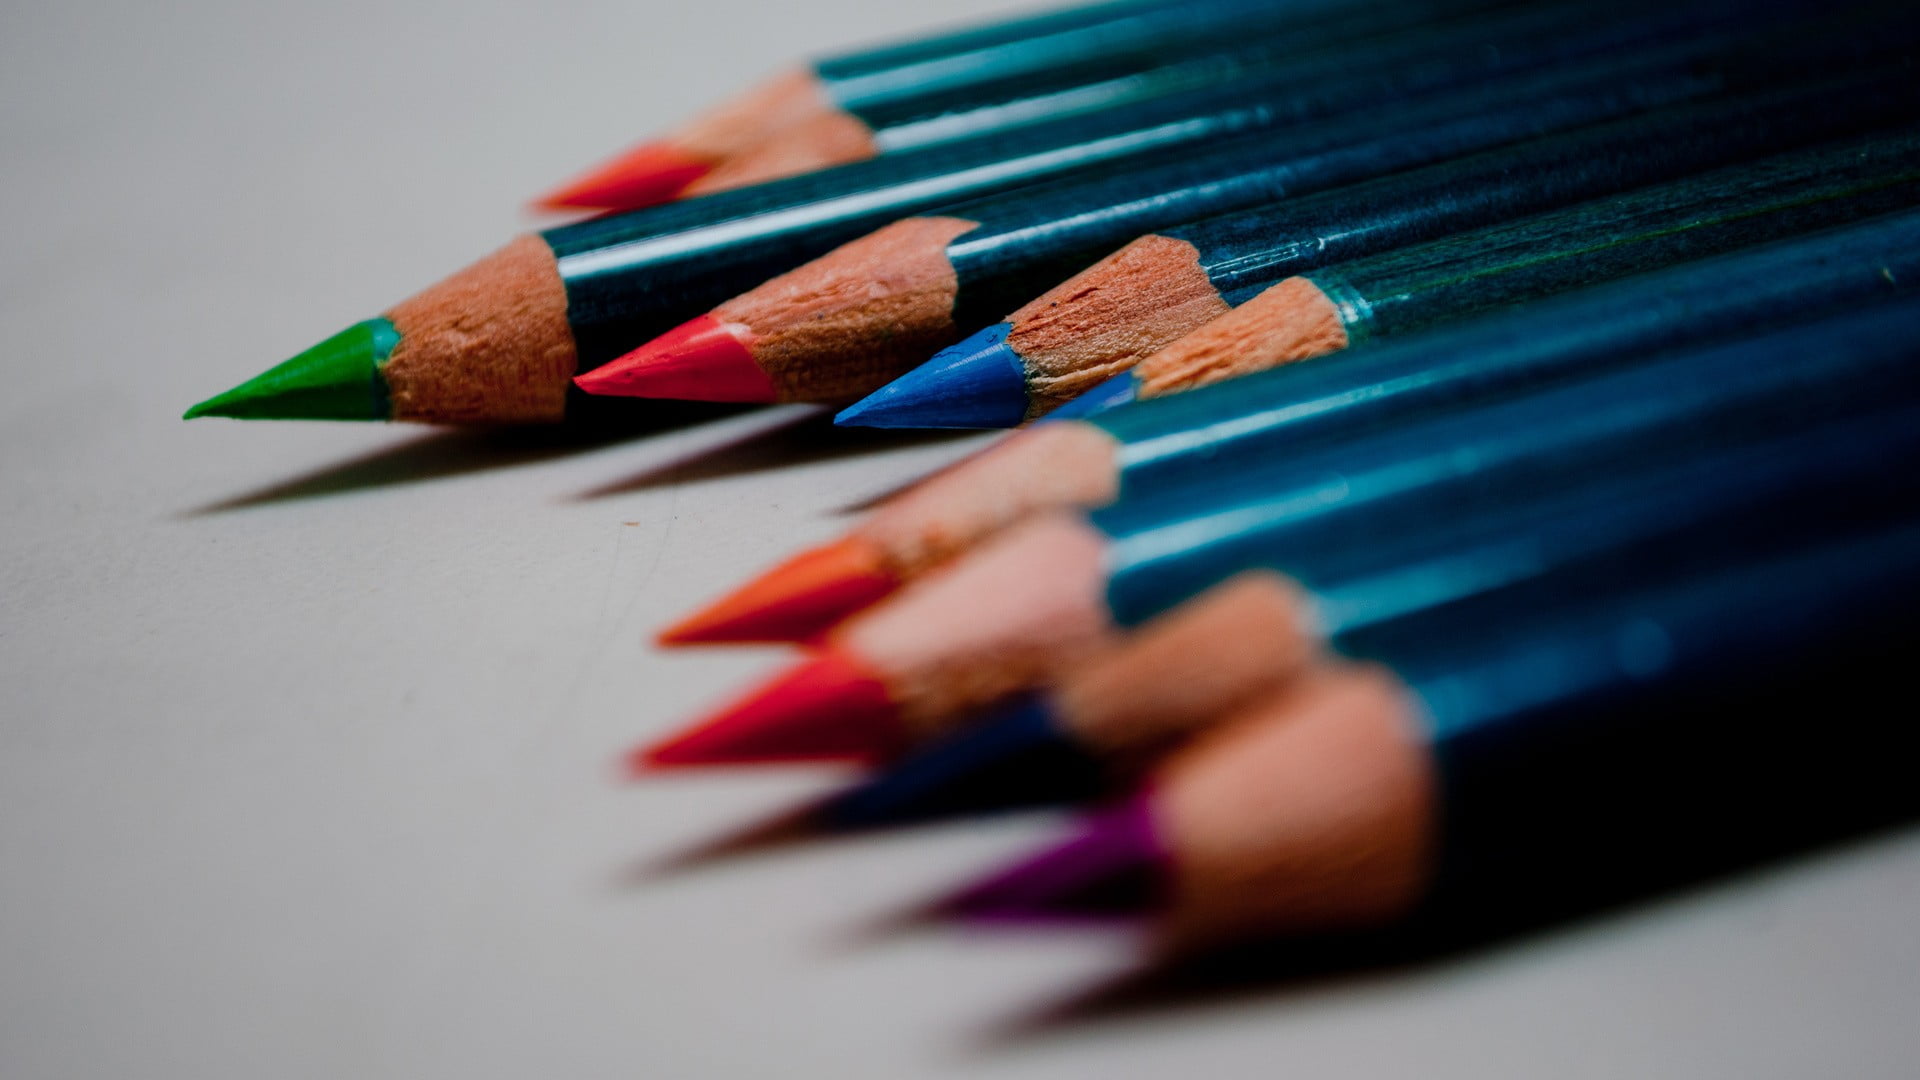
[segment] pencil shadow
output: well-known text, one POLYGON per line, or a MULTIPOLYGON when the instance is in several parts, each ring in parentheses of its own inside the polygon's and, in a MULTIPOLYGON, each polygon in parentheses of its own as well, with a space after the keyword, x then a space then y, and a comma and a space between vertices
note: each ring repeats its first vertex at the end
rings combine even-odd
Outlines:
POLYGON ((836 427, 831 409, 799 415, 790 422, 755 431, 682 459, 654 465, 634 475, 579 493, 574 499, 588 501, 677 484, 708 481, 839 459, 844 457, 964 438, 971 432, 944 430, 897 430, 836 427))
POLYGON ((1132 968, 1059 999, 991 1023, 975 1034, 974 1045, 978 1053, 988 1054, 1103 1025, 1123 1025, 1143 1019, 1208 1011, 1234 1003, 1258 1002, 1277 1005, 1402 977, 1472 950, 1465 940, 1411 939, 1399 934, 1392 938, 1331 937, 1238 946, 1232 950, 1168 963, 1146 956, 1132 968))
POLYGON ((529 465, 616 444, 644 439, 736 414, 748 407, 679 402, 647 402, 613 415, 598 415, 556 426, 436 431, 298 476, 182 512, 181 517, 198 517, 282 502, 297 501, 529 465))
MULTIPOLYGON (((1095 1027, 1255 1002, 1278 1005, 1405 977, 1453 962, 1531 946, 1554 935, 1633 916, 1637 912, 1659 904, 1676 903, 1814 853, 1818 848, 1799 848, 1783 858, 1736 862, 1577 898, 1563 898, 1544 905, 1502 909, 1497 904, 1468 916, 1446 916, 1390 929, 1237 943, 1230 947, 1174 960, 1145 955, 1134 968, 1055 1000, 985 1025, 973 1039, 973 1051, 984 1056, 1095 1027)), ((1819 847, 1824 849, 1863 847, 1885 840, 1911 826, 1897 821, 1819 847)))
MULTIPOLYGON (((1000 444, 996 440, 984 443, 974 452, 941 465, 929 471, 907 479, 891 487, 836 508, 834 512, 841 515, 850 515, 867 513, 915 488, 930 481, 970 460, 977 454, 1000 444)), ((950 433, 957 437, 982 435, 981 431, 967 431, 963 430, 950 433)))
MULTIPOLYGON (((618 881, 629 886, 637 886, 739 859, 778 852, 809 844, 855 842, 902 835, 917 829, 954 824, 956 819, 927 819, 852 826, 832 823, 827 812, 839 790, 816 796, 792 807, 766 814, 725 832, 666 855, 635 862, 616 876, 618 881)), ((922 924, 950 910, 952 897, 945 894, 859 925, 848 937, 855 940, 888 936, 901 929, 922 924)), ((998 816, 1030 808, 1017 806, 983 813, 975 817, 998 816)))
POLYGON ((899 497, 908 491, 926 482, 945 469, 937 469, 932 472, 913 477, 880 491, 834 508, 832 512, 839 516, 866 514, 899 497))
POLYGON ((619 873, 616 880, 622 887, 637 888, 670 877, 741 858, 792 848, 808 843, 832 840, 837 835, 820 827, 818 811, 826 800, 814 799, 795 807, 769 814, 715 837, 661 857, 635 862, 619 873))

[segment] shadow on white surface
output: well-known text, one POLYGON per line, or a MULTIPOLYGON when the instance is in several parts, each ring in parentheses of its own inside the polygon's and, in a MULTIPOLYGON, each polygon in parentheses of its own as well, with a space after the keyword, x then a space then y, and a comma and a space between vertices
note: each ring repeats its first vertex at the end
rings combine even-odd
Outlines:
POLYGON ((546 427, 430 431, 420 437, 183 512, 182 517, 197 517, 283 502, 317 498, 525 466, 622 443, 640 441, 740 413, 744 407, 680 402, 649 402, 625 415, 596 418, 588 422, 546 427))
POLYGON ((1046 1042, 1156 1020, 1169 1020, 1249 1007, 1270 1011, 1302 1006, 1320 999, 1364 992, 1565 947, 1582 938, 1625 931, 1636 924, 1683 916, 1688 908, 1722 902, 1727 895, 1765 891, 1771 881, 1806 869, 1805 864, 1870 856, 1874 849, 1920 835, 1912 825, 1898 825, 1783 860, 1771 860, 1673 882, 1630 884, 1614 895, 1571 907, 1538 910, 1510 920, 1448 921, 1377 932, 1326 935, 1241 944, 1200 955, 1174 959, 1157 958, 1143 934, 1139 966, 1046 1003, 1008 1013, 976 1030, 971 1052, 984 1058, 1046 1042))
POLYGON ((957 440, 975 434, 967 431, 854 429, 835 427, 830 409, 803 413, 786 423, 746 434, 741 437, 676 460, 655 464, 637 473, 579 493, 576 500, 587 501, 640 492, 659 487, 724 479, 736 476, 802 467, 845 457, 957 440))

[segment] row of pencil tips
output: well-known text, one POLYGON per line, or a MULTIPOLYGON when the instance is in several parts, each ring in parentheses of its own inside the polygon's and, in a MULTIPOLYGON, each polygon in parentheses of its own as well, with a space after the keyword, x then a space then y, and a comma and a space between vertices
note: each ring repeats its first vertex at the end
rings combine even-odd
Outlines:
MULTIPOLYGON (((1304 366, 1271 375, 1291 388, 1214 429, 1263 429, 1264 442, 1182 447, 1227 478, 1212 484, 1164 459, 1115 484, 1116 432, 1072 421, 1043 424, 885 506, 864 529, 774 575, 806 586, 756 612, 675 631, 681 641, 718 638, 727 625, 805 640, 813 654, 708 720, 633 755, 635 771, 830 759, 882 765, 881 772, 812 811, 822 832, 896 825, 942 815, 1104 799, 1137 785, 1143 792, 1052 851, 958 898, 953 911, 1024 918, 1156 905, 1177 943, 1428 918, 1550 904, 1786 846, 1796 838, 1916 809, 1909 785, 1875 771, 1900 735, 1878 702, 1914 640, 1920 542, 1913 464, 1920 453, 1919 300, 1897 296, 1702 343, 1669 343, 1559 378, 1483 383, 1469 402, 1439 382, 1376 397, 1353 368, 1331 385, 1304 366), (1025 480, 1036 508, 1069 486, 1004 461, 1039 453, 1103 466, 1104 507, 1052 505, 1000 523, 961 514, 1008 507, 1025 480), (900 539, 917 519, 930 537, 982 534, 969 548, 895 578, 871 536, 900 539)), ((1488 338, 1529 342, 1511 356, 1544 365, 1568 354, 1547 337, 1509 335, 1524 318, 1579 335, 1572 299, 1419 340, 1431 372, 1461 364, 1484 381, 1488 338)), ((1619 286, 1576 298, 1585 305, 1633 291, 1619 286)))
POLYGON ((452 424, 547 423, 622 415, 620 396, 742 402, 857 402, 842 422, 884 426, 1007 427, 1074 406, 1158 396, 1462 319, 1485 310, 1880 214, 1911 203, 1917 19, 1898 2, 1570 0, 1518 5, 1491 0, 1317 0, 1299 5, 1212 0, 1180 6, 1138 2, 1055 17, 1089 25, 1089 68, 1033 55, 1074 41, 1002 26, 1019 79, 986 64, 963 96, 913 57, 972 54, 967 37, 825 67, 814 91, 750 96, 750 114, 818 96, 820 85, 887 97, 899 117, 940 117, 939 132, 860 161, 526 234, 463 271, 188 411, 189 416, 403 420, 452 424), (1165 38, 1165 51, 1114 58, 1112 21, 1165 38), (1096 94, 1090 71, 1149 70, 1096 94), (1054 88, 1029 110, 1006 98, 1054 88))
POLYGON ((834 58, 781 78, 557 191, 547 203, 618 211, 523 236, 451 277, 189 411, 188 416, 386 420, 456 424, 634 422, 633 398, 834 404, 844 426, 1026 429, 886 503, 837 541, 801 553, 666 630, 664 643, 792 642, 806 657, 696 725, 633 753, 634 771, 811 761, 856 761, 879 771, 808 814, 823 833, 1038 803, 1105 805, 1074 836, 956 898, 947 910, 988 918, 1152 912, 1167 946, 1186 949, 1255 936, 1449 921, 1497 926, 1730 867, 1913 813, 1888 716, 1920 612, 1920 364, 1920 17, 1888 0, 1292 0, 1122 0, 834 58))

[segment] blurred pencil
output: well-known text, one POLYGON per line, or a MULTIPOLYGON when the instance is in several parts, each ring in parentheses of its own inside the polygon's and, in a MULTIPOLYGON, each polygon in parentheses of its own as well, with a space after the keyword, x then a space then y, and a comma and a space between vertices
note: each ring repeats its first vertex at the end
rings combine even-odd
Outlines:
POLYGON ((1143 795, 1090 822, 1068 840, 983 881, 945 906, 963 917, 1026 920, 1151 913, 1160 951, 1177 954, 1251 937, 1359 929, 1412 920, 1498 927, 1575 905, 1584 906, 1904 817, 1918 807, 1884 702, 1901 698, 1920 594, 1920 531, 1908 522, 1757 560, 1730 555, 1722 572, 1640 584, 1614 596, 1439 610, 1351 647, 1367 665, 1332 665, 1245 713, 1157 770, 1143 795))
POLYGON ((928 481, 887 504, 842 539, 803 553, 671 628, 662 637, 667 643, 806 639, 1016 522, 1052 509, 1094 510, 1122 494, 1152 494, 1213 477, 1227 463, 1294 457, 1343 438, 1444 411, 1462 400, 1490 399, 1696 344, 1843 312, 1920 284, 1920 211, 1909 212, 1602 285, 1393 343, 1359 349, 1333 360, 1285 368, 1080 419, 1053 419, 928 481))
POLYGON ((1375 5, 1354 0, 1204 0, 1180 5, 1153 0, 1072 8, 835 56, 777 76, 696 117, 675 132, 632 149, 559 187, 537 201, 549 209, 634 209, 684 195, 703 194, 1038 122, 1143 102, 1244 76, 1313 48, 1492 7, 1504 0, 1417 0, 1375 5))
POLYGON ((1751 86, 1777 84, 1785 55, 1816 71, 1825 63, 1902 57, 1920 21, 1848 20, 1760 35, 1744 22, 1706 27, 1666 45, 1626 49, 1622 39, 1650 34, 1658 19, 1608 20, 1574 35, 1563 23, 1527 10, 1528 30, 1490 50, 1487 34, 1477 28, 1435 60, 1456 88, 1398 100, 1360 111, 1349 96, 1356 85, 1377 100, 1382 84, 1371 74, 1295 91, 1345 103, 1319 123, 1255 133, 1148 167, 1119 169, 942 208, 941 214, 906 218, 763 284, 576 381, 594 394, 738 402, 841 401, 868 393, 1029 295, 1146 231, 1382 175, 1573 127, 1751 86))
POLYGON ((831 828, 865 828, 950 814, 1094 798, 1133 777, 1158 754, 1300 678, 1327 642, 1333 646, 1384 622, 1499 591, 1551 589, 1555 597, 1611 593, 1655 570, 1670 575, 1722 558, 1724 537, 1759 538, 1771 549, 1907 513, 1920 489, 1920 413, 1910 404, 1882 410, 1870 403, 1866 414, 1844 416, 1803 433, 1670 461, 1640 462, 1593 481, 1534 493, 1509 512, 1439 522, 1412 547, 1425 551, 1378 574, 1300 582, 1266 568, 1244 572, 1147 621, 1114 652, 1066 673, 1056 687, 1019 698, 832 799, 816 816, 831 828))
POLYGON ((1909 400, 1920 383, 1911 355, 1920 347, 1920 305, 1902 303, 1871 315, 1852 314, 1703 350, 1680 351, 1653 362, 1332 446, 1150 499, 1128 500, 1090 516, 1056 514, 1029 522, 899 596, 835 628, 816 657, 778 674, 703 722, 636 755, 637 767, 812 758, 883 759, 937 735, 1004 695, 1040 686, 1118 642, 1123 632, 1238 573, 1257 568, 1278 568, 1313 587, 1397 567, 1442 538, 1438 522, 1507 510, 1529 494, 1611 474, 1636 460, 1667 458, 1752 442, 1852 411, 1862 402, 1909 400))

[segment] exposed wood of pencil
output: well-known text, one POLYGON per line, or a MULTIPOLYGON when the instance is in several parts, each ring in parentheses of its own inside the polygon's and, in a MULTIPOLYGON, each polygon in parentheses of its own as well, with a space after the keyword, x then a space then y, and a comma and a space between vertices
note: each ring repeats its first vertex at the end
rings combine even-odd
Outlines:
POLYGON ((837 540, 807 550, 755 578, 663 632, 661 641, 673 644, 719 641, 808 640, 995 532, 1038 511, 1057 507, 1093 508, 1109 504, 1117 494, 1113 440, 1097 427, 1052 423, 1017 437, 1012 443, 962 461, 884 505, 860 525, 837 540))
POLYGON ((942 564, 1011 525, 1045 510, 1091 508, 1107 505, 1117 497, 1118 445, 1105 431, 1087 424, 1061 423, 1038 426, 943 471, 885 503, 854 531, 877 548, 887 568, 903 578, 918 575, 942 564))
POLYGON ((1348 338, 1339 308, 1311 281, 1299 277, 1286 279, 1140 362, 1134 371, 1143 397, 1177 392, 1337 351, 1347 347, 1348 338))
POLYGON ((1414 704, 1404 685, 1383 668, 1328 665, 1309 679, 1289 687, 1204 736, 1158 770, 1150 788, 1155 826, 1170 861, 1167 911, 1160 929, 1163 946, 1177 951, 1255 935, 1382 924, 1410 912, 1422 897, 1437 857, 1439 783, 1414 704))
POLYGON ((1009 317, 1008 344, 1026 363, 1030 418, 1040 416, 1231 310, 1202 268, 1199 251, 1190 243, 1155 234, 1140 238, 1033 300, 1009 317))
POLYGON ((722 166, 738 157, 750 153, 786 132, 809 127, 827 117, 837 116, 849 118, 829 97, 816 76, 809 70, 792 70, 766 80, 745 92, 700 113, 665 138, 667 142, 689 154, 722 166))
POLYGON ((700 183, 700 190, 718 190, 725 185, 702 181, 716 169, 731 173, 739 156, 755 154, 768 141, 782 141, 790 131, 817 130, 828 133, 836 130, 835 120, 864 127, 833 104, 820 82, 811 72, 795 71, 778 76, 721 105, 699 115, 673 133, 631 149, 576 176, 537 200, 537 205, 550 209, 631 209, 668 201, 690 193, 690 188, 700 183))
POLYGON ((1298 676, 1318 649, 1308 600, 1293 582, 1268 570, 1241 574, 1146 624, 1123 645, 1068 675, 1051 694, 1058 722, 1088 746, 1122 758, 1156 751, 1268 695, 1298 676))
POLYGON ((880 675, 905 727, 919 738, 934 735, 960 717, 1011 693, 1052 681, 1073 664, 1082 662, 1117 642, 1119 633, 1103 601, 1103 538, 1082 520, 1069 515, 1053 515, 1028 523, 962 561, 929 576, 840 626, 828 637, 827 648, 853 654, 880 675))
POLYGON ((717 163, 711 171, 687 185, 683 194, 692 196, 743 187, 830 167, 869 159, 878 153, 872 130, 862 120, 837 109, 828 109, 803 119, 752 146, 717 163))
POLYGON ((723 323, 745 328, 749 351, 785 400, 833 400, 863 393, 949 341, 953 334, 953 307, 959 284, 945 254, 948 241, 976 226, 959 218, 920 217, 905 219, 852 242, 720 305, 711 316, 723 323), (891 330, 885 341, 875 341, 867 329, 878 322, 891 330), (824 352, 835 357, 831 366, 813 361, 824 352))
POLYGON ((536 235, 524 235, 498 251, 393 307, 386 315, 402 336, 382 370, 392 403, 393 419, 435 423, 553 422, 564 417, 566 384, 576 365, 574 336, 567 320, 567 296, 550 247, 536 235))

